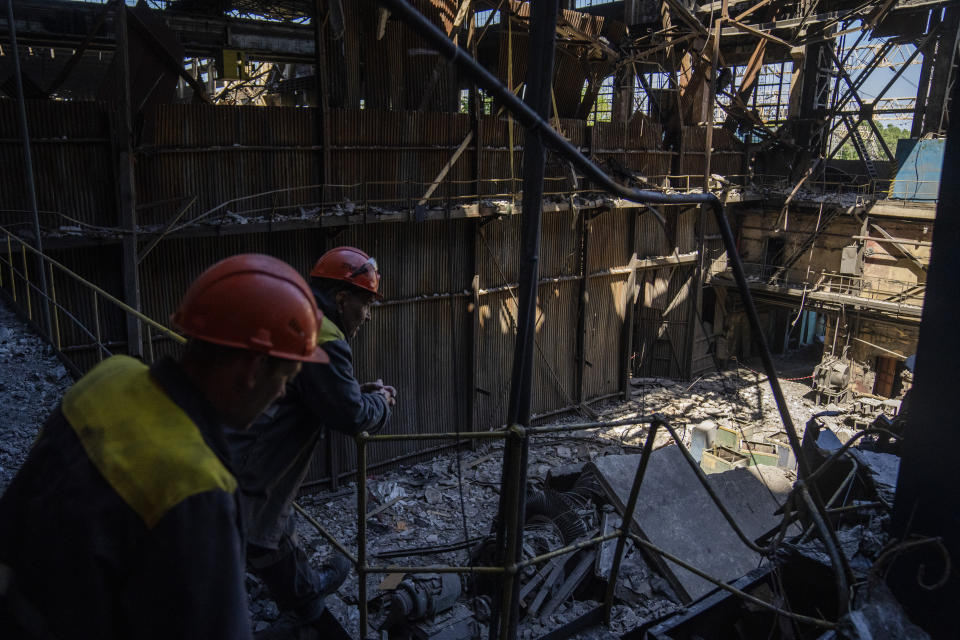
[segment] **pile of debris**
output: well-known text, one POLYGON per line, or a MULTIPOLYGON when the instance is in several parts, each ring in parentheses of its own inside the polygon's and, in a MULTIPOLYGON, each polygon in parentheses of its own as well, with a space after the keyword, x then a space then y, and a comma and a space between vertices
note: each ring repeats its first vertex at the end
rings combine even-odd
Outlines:
MULTIPOLYGON (((596 626, 613 563, 615 539, 552 556, 550 552, 622 529, 622 515, 649 428, 640 425, 599 428, 532 438, 529 458, 524 557, 549 556, 522 570, 520 638, 588 637, 715 638, 720 629, 737 629, 741 637, 767 636, 797 638, 927 637, 907 620, 881 578, 901 547, 886 534, 898 471, 899 406, 856 399, 817 416, 809 385, 781 380, 793 417, 804 421, 802 453, 814 476, 810 486, 822 497, 834 543, 828 546, 811 513, 795 497, 796 460, 785 439, 772 396, 761 375, 739 368, 702 377, 691 384, 658 379, 635 380, 632 401, 598 407, 603 420, 657 412, 669 419, 684 446, 675 446, 669 435, 659 433, 642 484, 633 525, 615 588, 611 628, 596 626), (718 496, 739 533, 706 492, 704 482, 718 496), (662 556, 662 551, 705 573, 710 579, 662 556), (839 574, 848 573, 845 593, 834 588, 839 574), (887 430, 863 437, 864 426, 887 430), (730 584, 739 594, 716 588, 717 582, 730 584), (744 598, 772 604, 779 612, 744 598)), ((499 502, 502 445, 498 443, 436 457, 430 461, 369 478, 367 521, 371 562, 384 565, 494 565, 497 548, 492 532, 499 502)), ((367 577, 372 624, 389 637, 431 639, 484 635, 499 587, 498 577, 485 574, 390 574, 367 577)), ((6 309, 0 306, 0 489, 5 488, 27 453, 40 425, 72 381, 44 343, 6 309)), ((304 497, 301 504, 350 547, 356 539, 356 486, 304 497)), ((330 602, 331 612, 354 638, 360 634, 355 573, 330 602)), ((257 632, 271 627, 281 616, 262 585, 250 575, 251 611, 257 632)), ((318 565, 330 548, 305 520, 297 523, 318 565)))
MULTIPOLYGON (((600 637, 711 638, 722 628, 740 628, 786 638, 817 638, 838 619, 848 638, 864 637, 871 624, 892 624, 909 637, 923 637, 894 606, 877 575, 889 542, 886 532, 899 460, 889 449, 895 442, 860 438, 855 447, 843 447, 858 425, 855 411, 815 415, 809 385, 782 381, 793 416, 807 421, 802 451, 817 475, 816 490, 826 504, 829 524, 857 587, 846 594, 850 612, 833 591, 836 561, 794 489, 797 461, 789 447, 764 377, 735 370, 711 374, 690 385, 666 380, 636 380, 633 401, 600 408, 604 420, 657 411, 672 421, 684 447, 674 446, 669 435, 659 433, 644 478, 633 522, 637 542, 629 542, 615 587, 611 628, 597 626, 613 560, 616 539, 551 557, 549 553, 618 530, 648 430, 645 426, 610 427, 532 438, 529 458, 524 557, 549 556, 521 571, 519 637, 526 638, 600 637), (724 582, 789 614, 778 613, 716 588, 724 582), (650 549, 663 551, 712 577, 711 581, 650 549), (743 457, 728 465, 717 451, 739 451, 743 457), (709 498, 704 481, 719 498, 730 518, 709 498), (877 612, 882 605, 888 620, 878 623, 877 612)), ((502 447, 497 443, 369 478, 368 551, 374 564, 495 566, 498 546, 492 534, 498 506, 502 447)), ((496 574, 398 574, 368 576, 372 627, 393 638, 436 639, 484 635, 501 586, 496 574)), ((305 496, 303 505, 349 545, 356 539, 355 486, 335 494, 305 496)), ((356 575, 352 575, 330 607, 351 636, 359 634, 356 575)), ((255 600, 253 610, 258 626, 266 627, 277 612, 255 600)), ((328 545, 303 521, 300 532, 315 545, 316 562, 328 545)))
POLYGON ((67 371, 53 354, 49 346, 24 323, 0 299, 0 494, 4 491, 24 461, 40 427, 73 381, 67 371))

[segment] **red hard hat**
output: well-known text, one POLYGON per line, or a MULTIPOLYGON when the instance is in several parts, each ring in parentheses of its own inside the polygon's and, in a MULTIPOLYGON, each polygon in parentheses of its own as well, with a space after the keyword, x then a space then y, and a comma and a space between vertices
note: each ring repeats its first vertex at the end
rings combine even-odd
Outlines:
POLYGON ((379 292, 380 276, 376 260, 357 248, 345 246, 332 249, 323 254, 316 263, 310 273, 311 277, 323 278, 343 281, 375 294, 378 299, 383 299, 379 292))
POLYGON ((328 363, 330 357, 317 345, 318 331, 323 317, 305 280, 291 266, 276 258, 258 254, 241 254, 224 259, 208 268, 190 286, 171 320, 176 329, 193 338, 216 344, 264 353, 278 358, 307 362, 328 363))

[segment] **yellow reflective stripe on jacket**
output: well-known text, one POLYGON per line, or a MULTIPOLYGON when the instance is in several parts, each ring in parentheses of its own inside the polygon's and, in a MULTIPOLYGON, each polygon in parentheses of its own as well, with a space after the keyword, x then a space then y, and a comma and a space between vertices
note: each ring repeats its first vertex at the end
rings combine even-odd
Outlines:
POLYGON ((90 460, 124 501, 152 528, 173 507, 193 495, 215 489, 234 492, 238 482, 207 445, 195 423, 163 390, 152 378, 146 365, 128 356, 114 356, 100 363, 70 389, 62 401, 62 412, 78 436, 90 460))
POLYGON ((317 342, 318 346, 321 346, 327 342, 338 340, 346 340, 344 333, 342 331, 328 316, 324 315, 320 329, 317 342))

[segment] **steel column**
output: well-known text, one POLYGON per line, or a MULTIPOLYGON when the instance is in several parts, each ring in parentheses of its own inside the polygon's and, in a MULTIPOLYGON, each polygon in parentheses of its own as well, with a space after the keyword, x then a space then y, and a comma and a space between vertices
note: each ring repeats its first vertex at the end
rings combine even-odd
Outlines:
MULTIPOLYGON (((515 566, 521 560, 525 505, 528 452, 528 438, 524 430, 530 423, 539 269, 539 258, 546 149, 541 130, 529 126, 525 135, 523 154, 523 185, 522 204, 519 290, 516 338, 507 421, 516 437, 509 438, 505 446, 502 477, 503 490, 498 511, 497 528, 498 549, 503 549, 502 566, 513 568, 505 574, 499 600, 495 601, 490 624, 490 638, 512 639, 516 637, 519 618, 519 598, 520 574, 515 566)), ((525 105, 542 120, 549 116, 553 72, 558 0, 538 0, 532 4, 526 83, 525 105)))
POLYGON ((960 221, 954 213, 955 204, 960 200, 960 115, 956 106, 960 95, 960 85, 955 84, 951 108, 950 128, 946 143, 935 224, 936 230, 927 277, 927 289, 920 328, 914 386, 911 392, 911 412, 904 439, 892 523, 894 535, 905 541, 912 536, 939 537, 954 560, 954 568, 946 584, 935 591, 925 586, 937 582, 941 572, 950 569, 930 545, 904 551, 891 561, 888 583, 915 622, 919 623, 935 638, 960 638, 960 618, 952 613, 960 599, 960 575, 956 570, 956 562, 960 561, 960 487, 957 483, 955 454, 958 429, 955 407, 948 399, 956 396, 956 357, 960 350, 960 337, 955 322, 960 312, 960 298, 953 293, 960 268, 960 221))
MULTIPOLYGON (((585 318, 587 302, 589 276, 589 260, 590 222, 588 218, 589 212, 581 209, 578 213, 578 246, 579 250, 578 263, 579 276, 577 306, 577 317, 575 357, 577 367, 576 372, 576 385, 575 389, 577 406, 584 402, 585 358, 586 353, 585 318)), ((571 208, 573 208, 573 198, 571 197, 571 208)))
MULTIPOLYGON (((44 322, 43 329, 51 340, 52 323, 48 299, 47 281, 42 258, 43 249, 39 221, 39 215, 36 197, 36 190, 32 164, 32 153, 23 88, 19 53, 13 7, 13 0, 7 0, 7 13, 13 61, 15 82, 17 90, 18 113, 24 150, 24 167, 26 182, 26 188, 31 208, 33 231, 35 238, 35 247, 38 252, 36 256, 36 266, 39 276, 43 300, 42 305, 44 322)), ((26 296, 29 303, 29 289, 26 296)), ((26 276, 26 264, 24 267, 26 276)))
MULTIPOLYGON (((140 310, 140 295, 137 252, 136 193, 133 163, 132 136, 132 109, 130 93, 131 80, 130 75, 127 19, 130 10, 121 3, 116 17, 117 45, 115 53, 116 69, 120 76, 119 83, 118 119, 115 123, 115 135, 117 155, 117 197, 120 226, 124 231, 121 243, 121 266, 124 300, 132 308, 140 310)), ((138 358, 143 355, 142 327, 138 318, 127 313, 126 318, 127 353, 138 358)))

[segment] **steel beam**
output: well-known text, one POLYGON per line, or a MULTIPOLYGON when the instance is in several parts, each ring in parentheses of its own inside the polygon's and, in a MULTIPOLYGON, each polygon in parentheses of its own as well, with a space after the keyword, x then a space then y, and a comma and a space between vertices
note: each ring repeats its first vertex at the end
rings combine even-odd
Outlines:
MULTIPOLYGON (((528 438, 522 429, 530 425, 531 403, 537 307, 537 291, 546 148, 541 131, 528 127, 524 141, 519 293, 517 317, 517 332, 513 362, 507 424, 517 426, 518 437, 509 438, 505 446, 497 534, 498 548, 503 550, 502 566, 516 565, 522 558, 528 452, 528 438)), ((526 83, 525 104, 541 119, 549 118, 554 61, 558 0, 539 0, 533 3, 531 11, 526 83)), ((520 573, 515 570, 505 574, 499 599, 495 600, 490 626, 490 640, 516 638, 519 619, 520 573)))
MULTIPOLYGON (((117 49, 115 56, 115 71, 119 74, 117 116, 114 127, 116 158, 117 198, 120 227, 125 231, 121 239, 121 269, 125 302, 134 309, 140 310, 140 298, 137 250, 136 195, 132 142, 132 112, 127 19, 131 10, 122 4, 116 13, 117 49)), ((141 357, 143 352, 142 328, 138 318, 127 313, 126 320, 127 351, 130 356, 141 357)))
MULTIPOLYGON (((32 161, 32 151, 23 88, 15 17, 13 7, 13 0, 7 0, 7 15, 14 70, 15 83, 17 91, 17 102, 24 156, 24 169, 27 193, 31 207, 33 231, 35 238, 34 245, 37 251, 36 264, 41 287, 43 316, 44 321, 43 328, 51 342, 53 342, 51 316, 48 293, 46 273, 42 257, 43 248, 32 161)), ((30 292, 28 287, 25 293, 29 304, 30 292)), ((25 276, 27 276, 25 263, 25 276)))
MULTIPOLYGON (((315 59, 313 26, 305 25, 213 16, 194 17, 189 14, 152 10, 177 34, 188 57, 216 57, 224 47, 245 51, 249 60, 258 61, 313 63, 315 59)), ((103 8, 101 4, 63 0, 18 0, 17 30, 22 33, 21 44, 44 47, 79 48, 84 43, 96 24, 103 8)), ((100 35, 90 39, 87 45, 91 51, 113 51, 116 46, 116 15, 107 17, 100 35)))
POLYGON ((921 625, 935 638, 960 638, 960 618, 952 612, 960 600, 960 574, 956 570, 956 563, 960 558, 960 486, 957 482, 955 452, 960 429, 954 404, 948 400, 956 396, 956 371, 960 342, 955 320, 960 312, 960 298, 955 294, 956 276, 960 271, 960 220, 953 211, 960 198, 960 116, 957 106, 960 95, 960 84, 955 84, 935 224, 936 229, 926 283, 927 287, 919 335, 914 387, 911 391, 910 415, 904 436, 892 525, 894 535, 904 542, 912 537, 937 538, 954 562, 952 571, 949 560, 938 552, 936 542, 904 549, 889 562, 888 583, 914 622, 921 625), (946 582, 938 588, 930 588, 947 571, 946 582))

